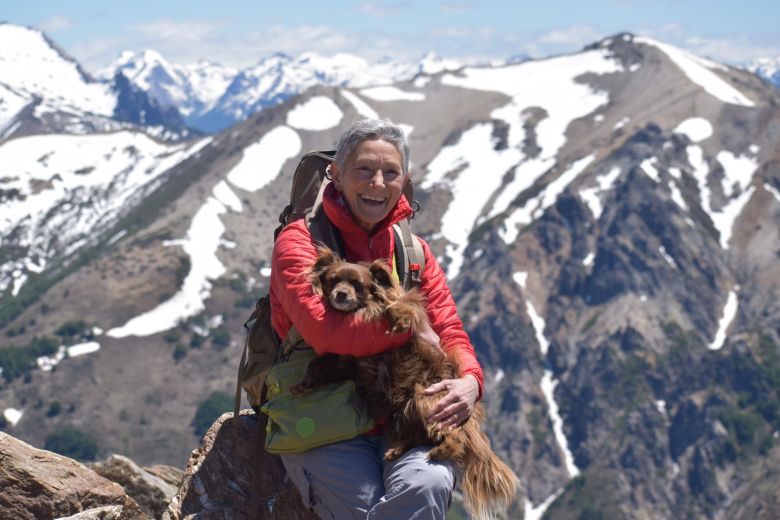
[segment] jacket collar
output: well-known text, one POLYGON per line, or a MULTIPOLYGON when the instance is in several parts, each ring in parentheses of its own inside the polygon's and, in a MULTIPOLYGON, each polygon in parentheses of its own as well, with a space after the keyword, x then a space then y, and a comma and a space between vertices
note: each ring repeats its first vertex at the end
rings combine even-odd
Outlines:
MULTIPOLYGON (((346 202, 339 191, 334 186, 331 182, 326 188, 323 197, 323 204, 326 215, 331 223, 337 227, 344 234, 353 235, 357 235, 368 238, 369 234, 355 222, 346 202)), ((413 211, 403 194, 390 212, 376 227, 372 234, 372 236, 411 216, 413 211)))

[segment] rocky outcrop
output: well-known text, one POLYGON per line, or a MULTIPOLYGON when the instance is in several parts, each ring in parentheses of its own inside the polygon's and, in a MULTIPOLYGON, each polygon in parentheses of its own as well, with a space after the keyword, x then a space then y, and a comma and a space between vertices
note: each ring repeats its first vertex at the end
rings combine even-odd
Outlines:
POLYGON ((122 486, 128 495, 132 497, 145 512, 155 518, 159 518, 165 510, 172 497, 176 494, 183 475, 182 471, 169 466, 157 466, 153 468, 142 468, 126 457, 119 455, 111 455, 107 460, 90 465, 91 469, 105 478, 122 486))
MULTIPOLYGON (((197 520, 226 519, 242 520, 250 518, 253 450, 258 441, 258 424, 253 411, 243 411, 240 416, 238 428, 234 427, 231 413, 223 414, 211 427, 204 437, 202 447, 195 449, 190 456, 181 487, 162 516, 163 520, 199 519, 197 520)), ((261 468, 258 497, 259 501, 258 519, 301 520, 316 520, 317 516, 304 507, 299 494, 287 476, 278 456, 274 456, 261 449, 259 463, 261 468)))
POLYGON ((79 462, 44 450, 37 449, 0 431, 0 518, 20 520, 46 520, 65 517, 82 519, 123 520, 145 520, 149 518, 134 500, 127 495, 121 486, 102 477, 79 462))

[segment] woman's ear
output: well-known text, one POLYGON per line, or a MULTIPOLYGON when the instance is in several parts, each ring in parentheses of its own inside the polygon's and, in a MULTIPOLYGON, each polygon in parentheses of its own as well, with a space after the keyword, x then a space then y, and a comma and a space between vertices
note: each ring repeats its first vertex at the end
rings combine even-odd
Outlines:
POLYGON ((330 168, 331 179, 335 187, 339 191, 341 191, 341 183, 340 174, 341 174, 335 161, 330 164, 330 168))

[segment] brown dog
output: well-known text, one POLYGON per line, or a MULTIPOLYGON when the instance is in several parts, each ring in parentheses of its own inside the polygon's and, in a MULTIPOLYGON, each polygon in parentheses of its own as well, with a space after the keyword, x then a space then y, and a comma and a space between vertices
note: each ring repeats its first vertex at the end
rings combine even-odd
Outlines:
POLYGON ((425 338, 430 336, 421 333, 431 328, 422 297, 418 290, 403 291, 385 262, 380 260, 367 265, 344 262, 332 250, 322 247, 309 274, 315 292, 323 295, 332 307, 343 312, 354 312, 366 321, 387 318, 393 332, 413 331, 410 340, 403 346, 375 356, 357 357, 326 354, 311 361, 302 381, 290 390, 296 394, 302 394, 328 383, 353 379, 367 403, 369 413, 376 418, 386 418, 390 447, 384 456, 387 461, 394 460, 413 447, 432 444, 429 459, 451 461, 464 470, 462 488, 469 513, 476 519, 491 518, 507 508, 516 495, 517 477, 492 451, 489 440, 479 427, 485 416, 484 406, 477 402, 469 419, 452 430, 440 430, 426 420, 443 394, 425 395, 424 389, 441 380, 459 378, 458 362, 425 338))

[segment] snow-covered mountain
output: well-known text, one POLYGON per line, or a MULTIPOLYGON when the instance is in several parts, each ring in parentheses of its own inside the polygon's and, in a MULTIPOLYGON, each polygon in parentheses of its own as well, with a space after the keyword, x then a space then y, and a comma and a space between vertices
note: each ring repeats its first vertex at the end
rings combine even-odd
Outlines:
POLYGON ((235 68, 227 67, 204 60, 188 65, 175 65, 171 63, 154 50, 147 49, 137 54, 131 51, 124 51, 115 62, 97 74, 102 78, 111 78, 119 71, 134 85, 148 94, 162 105, 176 107, 185 118, 209 110, 222 94, 238 72, 235 68))
POLYGON ((765 79, 779 88, 780 88, 780 56, 775 57, 766 57, 755 59, 746 66, 747 69, 765 79))
POLYGON ((174 106, 183 114, 188 125, 206 132, 216 132, 243 120, 264 108, 278 104, 316 85, 359 87, 388 84, 411 79, 420 75, 430 75, 461 68, 463 63, 444 59, 430 52, 415 62, 407 63, 384 59, 372 64, 360 57, 343 53, 332 56, 322 56, 315 53, 305 53, 296 57, 276 53, 263 58, 255 65, 240 71, 208 62, 182 66, 172 64, 155 51, 147 50, 142 53, 125 52, 109 67, 100 73, 102 77, 111 77, 118 71, 125 75, 134 85, 156 99, 163 105, 174 106))
MULTIPOLYGON (((54 337, 63 325, 79 321, 96 333, 97 352, 58 361, 57 371, 17 370, 0 389, 0 405, 13 434, 40 446, 48 432, 64 424, 88 424, 104 451, 120 451, 142 462, 181 463, 198 440, 187 425, 212 392, 230 392, 243 339, 241 326, 256 297, 267 288, 274 226, 287 201, 293 169, 304 151, 331 148, 343 128, 360 116, 387 117, 403 125, 410 137, 416 195, 422 207, 412 223, 445 268, 462 318, 486 373, 484 396, 493 446, 524 480, 516 502, 526 518, 762 518, 777 517, 780 455, 780 261, 780 171, 777 167, 780 93, 751 73, 720 64, 652 39, 621 33, 572 54, 499 66, 468 67, 387 85, 315 86, 189 148, 157 147, 127 134, 115 143, 88 140, 92 153, 66 140, 36 141, 24 137, 0 144, 0 164, 17 164, 11 173, 0 175, 0 194, 13 204, 16 225, 0 237, 0 260, 14 259, 0 313, 4 342, 20 351, 37 335, 54 337), (61 257, 39 258, 49 241, 75 248, 84 229, 94 229, 99 242, 69 271, 57 270, 61 257), (74 411, 47 417, 52 396, 74 411), (72 233, 58 216, 63 211, 74 221, 72 233)), ((279 78, 299 79, 285 64, 293 58, 271 56, 265 66, 279 78)), ((274 91, 259 72, 242 76, 256 97, 274 91)))
POLYGON ((135 125, 142 127, 151 134, 166 138, 182 138, 190 135, 176 110, 162 107, 155 101, 123 79, 113 77, 103 81, 95 80, 80 67, 78 63, 50 40, 39 30, 0 22, 0 141, 13 136, 55 132, 82 133, 117 130, 135 125))

